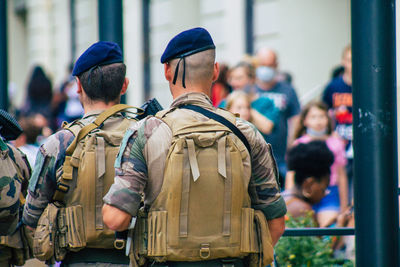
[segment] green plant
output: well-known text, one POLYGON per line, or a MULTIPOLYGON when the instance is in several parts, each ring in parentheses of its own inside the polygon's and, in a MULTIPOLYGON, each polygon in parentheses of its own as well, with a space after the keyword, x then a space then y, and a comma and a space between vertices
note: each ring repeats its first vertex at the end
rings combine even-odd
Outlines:
MULTIPOLYGON (((303 236, 299 237, 282 237, 279 241, 275 248, 276 257, 280 266, 294 267, 307 266, 305 267, 318 266, 354 266, 351 262, 340 260, 333 258, 333 252, 330 238, 324 238, 313 236, 303 236)), ((295 218, 288 216, 286 222, 286 228, 296 228, 315 227, 315 223, 311 212, 307 216, 295 218)))

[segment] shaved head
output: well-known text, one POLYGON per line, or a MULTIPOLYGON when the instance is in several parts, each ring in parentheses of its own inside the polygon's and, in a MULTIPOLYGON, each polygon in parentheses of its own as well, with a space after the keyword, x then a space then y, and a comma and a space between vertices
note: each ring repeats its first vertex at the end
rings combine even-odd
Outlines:
POLYGON ((258 49, 256 56, 258 63, 261 66, 266 66, 270 67, 277 68, 278 65, 276 52, 273 50, 269 48, 265 47, 258 49))
MULTIPOLYGON (((185 77, 185 84, 193 84, 197 85, 212 81, 215 59, 215 49, 211 49, 204 51, 185 57, 186 68, 185 77)), ((182 83, 183 67, 184 66, 183 61, 179 65, 178 77, 176 83, 182 83)), ((174 74, 177 65, 180 59, 179 58, 173 60, 169 62, 174 74)))

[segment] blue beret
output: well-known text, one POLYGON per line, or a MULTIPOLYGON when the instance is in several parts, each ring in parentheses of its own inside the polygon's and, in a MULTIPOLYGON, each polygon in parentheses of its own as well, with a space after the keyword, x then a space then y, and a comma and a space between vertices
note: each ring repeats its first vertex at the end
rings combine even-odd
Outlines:
POLYGON ((171 39, 166 48, 161 58, 161 63, 164 63, 176 58, 181 58, 203 51, 210 49, 215 49, 214 43, 208 31, 203 28, 194 28, 189 30, 181 32, 172 39, 171 39))
POLYGON ((106 65, 114 63, 122 63, 123 59, 122 52, 118 44, 112 42, 104 41, 99 41, 88 48, 78 59, 75 64, 72 74, 73 76, 77 76, 90 69, 93 67, 101 65, 106 65))

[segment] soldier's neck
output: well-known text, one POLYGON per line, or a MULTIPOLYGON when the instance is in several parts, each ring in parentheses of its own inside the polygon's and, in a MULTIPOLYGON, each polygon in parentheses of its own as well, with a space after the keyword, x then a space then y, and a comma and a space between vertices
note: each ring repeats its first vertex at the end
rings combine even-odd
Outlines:
POLYGON ((187 86, 187 88, 179 87, 175 87, 171 90, 173 99, 175 99, 184 94, 191 92, 203 93, 210 97, 211 99, 211 83, 210 86, 187 86))
POLYGON ((91 102, 93 103, 83 105, 84 111, 85 114, 89 113, 93 111, 101 110, 105 110, 117 104, 118 103, 113 102, 109 102, 107 105, 105 102, 100 102, 100 101, 98 102, 91 102))

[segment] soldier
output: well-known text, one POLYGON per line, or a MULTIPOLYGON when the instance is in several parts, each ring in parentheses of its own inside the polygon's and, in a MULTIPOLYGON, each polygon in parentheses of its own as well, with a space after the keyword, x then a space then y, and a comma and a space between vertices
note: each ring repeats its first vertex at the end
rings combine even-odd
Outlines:
MULTIPOLYGON (((7 144, 3 139, 2 133, 7 131, 6 127, 14 127, 17 132, 21 133, 20 128, 16 122, 10 115, 2 110, 0 110, 0 172, 1 176, 0 181, 0 266, 10 266, 11 264, 22 265, 24 261, 24 244, 21 238, 20 229, 16 230, 19 219, 20 208, 24 203, 26 192, 31 171, 30 167, 25 155, 11 144, 7 144), (13 126, 9 123, 14 121, 13 126), (7 121, 7 123, 2 123, 7 121)), ((6 139, 15 139, 17 135, 6 139)))
POLYGON ((92 263, 98 266, 125 266, 129 263, 122 251, 114 248, 114 232, 104 227, 101 217, 102 198, 112 182, 114 170, 113 165, 118 148, 124 133, 132 122, 118 112, 130 106, 119 104, 121 95, 125 94, 129 81, 125 76, 126 70, 121 50, 116 43, 100 41, 94 44, 83 53, 76 62, 72 73, 76 78, 78 86, 77 92, 85 112, 84 117, 66 126, 61 130, 49 137, 39 150, 29 187, 27 202, 23 215, 23 223, 32 229, 37 228, 33 242, 35 257, 42 260, 50 260, 54 256, 57 261, 61 260, 64 266, 85 266, 92 263), (55 242, 45 243, 42 231, 52 240, 52 235, 45 230, 49 228, 46 218, 53 210, 58 214, 57 224, 58 226, 57 247, 45 250, 55 242))
POLYGON ((214 108, 210 100, 212 83, 218 78, 219 66, 215 61, 215 46, 209 33, 204 28, 195 28, 180 33, 170 41, 161 58, 167 80, 174 100, 170 108, 143 120, 129 129, 124 138, 115 164, 116 174, 114 183, 104 198, 103 219, 108 228, 120 231, 133 227, 137 216, 133 245, 130 254, 132 264, 144 265, 146 261, 152 266, 253 266, 248 263, 246 256, 253 255, 258 251, 254 242, 269 237, 269 241, 263 241, 263 253, 268 252, 270 258, 263 262, 271 262, 272 248, 284 231, 284 216, 286 212, 286 206, 279 192, 276 166, 270 147, 253 125, 224 110, 214 108), (258 237, 254 234, 253 221, 255 217, 264 230, 258 237), (143 197, 145 206, 139 209, 143 197))

